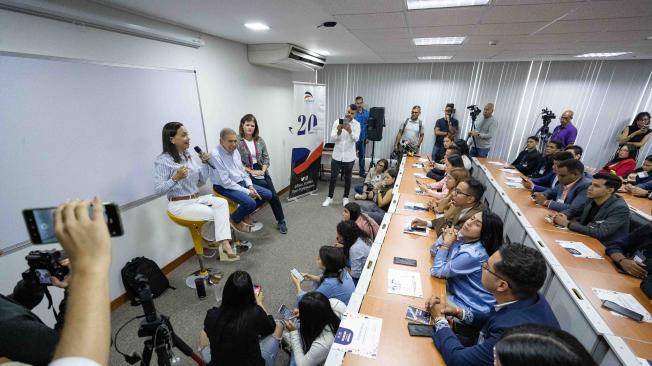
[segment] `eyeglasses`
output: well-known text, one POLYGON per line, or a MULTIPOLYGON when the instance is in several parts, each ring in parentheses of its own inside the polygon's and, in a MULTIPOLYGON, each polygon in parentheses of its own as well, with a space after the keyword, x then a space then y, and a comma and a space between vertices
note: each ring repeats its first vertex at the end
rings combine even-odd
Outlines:
POLYGON ((482 263, 482 269, 485 270, 496 277, 506 282, 509 288, 510 287, 511 289, 511 285, 508 280, 494 272, 495 271, 490 270, 488 265, 488 261, 486 261, 482 263))
POLYGON ((471 194, 466 193, 462 192, 459 188, 456 188, 452 191, 456 194, 460 194, 462 195, 469 196, 470 198, 471 194))

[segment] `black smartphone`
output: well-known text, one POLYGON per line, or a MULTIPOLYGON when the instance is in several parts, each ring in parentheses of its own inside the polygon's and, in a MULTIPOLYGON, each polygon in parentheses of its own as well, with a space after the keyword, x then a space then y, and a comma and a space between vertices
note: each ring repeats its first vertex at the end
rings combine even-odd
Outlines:
POLYGON ((602 306, 624 316, 628 317, 639 322, 643 320, 644 316, 629 309, 623 307, 618 304, 608 300, 604 300, 602 303, 602 306))
POLYGON ((409 323, 407 324, 409 333, 410 336, 419 337, 431 337, 433 333, 433 328, 431 325, 419 324, 409 323))
POLYGON ((205 299, 206 297, 206 289, 205 285, 204 278, 200 277, 194 279, 197 295, 199 299, 205 299))
POLYGON ((339 119, 339 123, 341 126, 344 122, 344 119, 342 118, 339 119))
POLYGON ((412 226, 410 227, 411 231, 422 232, 426 232, 426 227, 420 226, 412 226))
MULTIPOLYGON (((47 244, 57 242, 54 231, 54 215, 55 207, 50 207, 46 208, 41 208, 27 209, 23 210, 23 216, 31 242, 34 244, 47 244)), ((105 210, 104 215, 105 220, 108 226, 109 232, 112 237, 123 235, 123 228, 121 222, 119 208, 115 203, 104 203, 105 210)))
POLYGON ((293 312, 284 304, 283 304, 279 307, 278 312, 281 316, 283 320, 288 320, 292 318, 293 316, 293 312))
POLYGON ((394 257, 393 261, 394 263, 395 264, 411 266, 416 267, 417 265, 417 261, 414 259, 405 258, 401 257, 394 257))

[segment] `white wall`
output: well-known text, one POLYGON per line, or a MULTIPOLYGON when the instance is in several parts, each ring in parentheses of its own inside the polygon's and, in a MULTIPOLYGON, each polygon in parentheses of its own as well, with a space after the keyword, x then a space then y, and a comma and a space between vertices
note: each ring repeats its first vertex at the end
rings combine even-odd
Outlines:
MULTIPOLYGON (((245 45, 204 35, 206 45, 199 50, 91 28, 82 28, 66 23, 0 10, 0 50, 15 52, 94 60, 115 63, 197 70, 199 88, 209 148, 217 145, 219 130, 225 127, 237 129, 242 114, 251 113, 256 115, 260 125, 261 135, 266 139, 272 162, 270 170, 277 189, 285 188, 289 183, 289 154, 285 150, 284 136, 274 136, 278 126, 286 127, 292 116, 292 78, 290 72, 250 65, 247 61, 245 45)), ((114 240, 110 292, 112 300, 123 293, 119 272, 122 266, 131 258, 144 255, 156 260, 162 267, 192 247, 188 231, 171 223, 165 214, 167 201, 163 197, 153 201, 123 213, 124 236, 114 240)), ((46 248, 51 246, 33 247, 0 257, 0 293, 7 294, 26 268, 25 256, 29 250, 46 248)), ((52 316, 42 303, 36 311, 44 321, 52 322, 52 316)), ((57 302, 60 298, 58 290, 54 295, 57 302)), ((62 142, 67 143, 62 135, 62 142)))
MULTIPOLYGON (((527 136, 535 134, 542 124, 540 113, 542 108, 549 107, 555 112, 558 118, 551 123, 550 131, 559 124, 559 117, 567 108, 575 111, 573 122, 578 129, 577 144, 585 148, 584 163, 594 167, 602 167, 617 149, 616 136, 626 125, 631 123, 637 112, 652 110, 652 60, 610 61, 594 61, 464 62, 405 64, 370 64, 328 65, 319 75, 319 81, 327 85, 327 121, 333 121, 342 113, 344 104, 351 103, 356 95, 364 96, 367 107, 380 106, 386 107, 386 127, 383 133, 383 141, 376 143, 376 158, 389 156, 398 129, 408 116, 413 105, 421 105, 426 137, 422 146, 422 153, 430 153, 434 142, 434 121, 442 117, 445 103, 455 102, 462 136, 470 129, 470 118, 466 106, 477 103, 481 109, 486 102, 495 102, 495 115, 500 127, 494 139, 490 155, 507 160, 514 159, 524 145, 527 136)), ((652 150, 652 142, 639 153, 639 162, 652 150)))

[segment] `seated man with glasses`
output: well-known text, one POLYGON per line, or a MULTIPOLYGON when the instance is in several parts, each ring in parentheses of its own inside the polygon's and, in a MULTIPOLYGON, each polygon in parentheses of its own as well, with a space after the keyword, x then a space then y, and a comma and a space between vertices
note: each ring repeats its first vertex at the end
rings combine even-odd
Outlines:
POLYGON ((504 245, 490 257, 482 266, 482 284, 496 298, 496 304, 490 313, 485 313, 463 310, 445 303, 445 299, 432 297, 425 303, 435 321, 433 339, 447 366, 464 365, 494 365, 494 346, 504 331, 520 325, 535 324, 559 328, 558 322, 545 298, 538 292, 545 282, 547 270, 543 256, 536 250, 517 243, 504 245), (463 323, 478 327, 481 331, 476 345, 464 347, 451 328, 445 316, 452 316, 463 323))
POLYGON ((418 105, 414 105, 411 111, 411 116, 405 120, 397 134, 394 145, 394 151, 396 152, 397 166, 400 166, 403 154, 410 153, 415 153, 419 152, 421 144, 424 138, 423 124, 419 117, 421 113, 421 107, 418 105))
POLYGON ((452 201, 449 209, 442 215, 437 215, 435 219, 431 221, 427 221, 416 218, 412 221, 411 225, 416 227, 419 226, 426 226, 434 229, 439 235, 444 227, 451 226, 459 230, 466 221, 478 212, 482 212, 485 208, 481 201, 483 195, 486 187, 480 182, 473 178, 469 178, 457 184, 453 192, 452 201))

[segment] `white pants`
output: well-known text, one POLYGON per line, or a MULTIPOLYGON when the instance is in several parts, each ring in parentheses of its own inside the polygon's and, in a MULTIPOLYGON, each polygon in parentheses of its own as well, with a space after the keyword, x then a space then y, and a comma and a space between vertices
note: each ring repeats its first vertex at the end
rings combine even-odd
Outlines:
POLYGON ((211 242, 231 239, 230 222, 228 203, 225 199, 211 195, 204 195, 195 199, 174 201, 168 202, 168 210, 174 215, 187 220, 205 220, 210 221, 203 225, 202 234, 204 239, 211 242))

